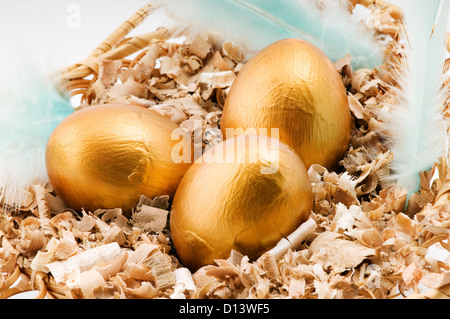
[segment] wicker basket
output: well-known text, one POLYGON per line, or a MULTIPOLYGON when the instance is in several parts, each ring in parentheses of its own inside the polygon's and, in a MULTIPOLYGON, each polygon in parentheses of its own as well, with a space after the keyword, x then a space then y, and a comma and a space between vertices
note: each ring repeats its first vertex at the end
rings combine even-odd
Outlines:
POLYGON ((121 60, 125 68, 133 67, 138 60, 145 54, 147 48, 152 41, 162 40, 163 41, 171 37, 172 33, 167 28, 160 28, 156 31, 127 38, 126 36, 142 22, 150 14, 151 6, 147 5, 139 10, 123 23, 106 39, 84 60, 61 71, 61 79, 67 82, 67 88, 72 97, 81 94, 82 96, 82 101, 85 101, 85 94, 93 83, 97 80, 99 69, 99 62, 101 59, 106 60, 121 60), (133 59, 126 59, 137 52, 140 53, 133 59))

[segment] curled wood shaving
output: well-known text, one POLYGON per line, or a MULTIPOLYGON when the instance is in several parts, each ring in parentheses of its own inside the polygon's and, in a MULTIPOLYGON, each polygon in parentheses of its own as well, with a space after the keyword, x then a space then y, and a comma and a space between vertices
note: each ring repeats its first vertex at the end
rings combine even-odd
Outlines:
POLYGON ((309 235, 313 233, 317 226, 316 222, 312 219, 309 219, 300 226, 291 234, 286 238, 281 239, 276 246, 264 254, 261 258, 269 258, 273 257, 274 262, 279 259, 286 254, 286 252, 290 249, 294 250, 301 246, 301 244, 309 235))
POLYGON ((166 227, 168 214, 169 212, 166 210, 161 209, 149 206, 143 205, 140 211, 136 213, 132 216, 132 221, 135 226, 141 229, 146 232, 161 232, 166 227))
POLYGON ((375 255, 375 252, 373 248, 368 248, 353 241, 342 239, 342 237, 339 233, 326 231, 320 234, 311 244, 309 248, 309 253, 311 254, 310 261, 320 264, 325 269, 330 268, 332 272, 341 273, 347 270, 354 268, 360 264, 364 259, 375 255))
POLYGON ((185 291, 189 295, 196 291, 197 288, 193 280, 191 272, 186 268, 179 268, 174 271, 176 281, 174 287, 174 292, 170 296, 171 299, 186 299, 185 291))

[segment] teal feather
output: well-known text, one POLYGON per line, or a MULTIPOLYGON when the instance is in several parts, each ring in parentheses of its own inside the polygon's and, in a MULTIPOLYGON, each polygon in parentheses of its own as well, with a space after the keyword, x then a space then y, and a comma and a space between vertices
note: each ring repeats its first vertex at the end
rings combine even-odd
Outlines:
POLYGON ((443 112, 445 100, 445 90, 443 86, 443 74, 446 50, 446 32, 450 0, 403 0, 399 3, 403 10, 404 16, 404 25, 405 57, 402 61, 397 73, 398 87, 392 87, 395 103, 386 105, 384 111, 379 114, 385 125, 383 129, 387 132, 391 150, 394 156, 391 168, 393 173, 391 179, 408 190, 409 195, 420 190, 420 172, 430 170, 439 160, 442 156, 446 156, 449 148, 448 143, 447 129, 443 112))
MULTIPOLYGON (((56 78, 52 78, 45 74, 43 70, 28 57, 12 59, 3 65, 0 78, 0 199, 4 205, 9 205, 16 209, 24 199, 30 187, 36 184, 45 186, 48 181, 45 162, 45 149, 48 140, 55 127, 67 116, 74 111, 69 97, 64 92, 57 83, 56 78)), ((18 57, 27 55, 17 52, 18 57)))
POLYGON ((325 1, 315 0, 175 0, 155 0, 151 2, 163 7, 169 16, 173 17, 176 21, 199 31, 207 30, 218 34, 228 40, 232 40, 245 46, 251 51, 257 51, 278 40, 286 38, 301 38, 317 46, 334 62, 349 54, 352 56, 352 65, 353 69, 366 68, 374 68, 380 66, 384 60, 384 47, 376 38, 373 32, 361 22, 352 17, 345 2, 340 0, 329 0, 325 1))

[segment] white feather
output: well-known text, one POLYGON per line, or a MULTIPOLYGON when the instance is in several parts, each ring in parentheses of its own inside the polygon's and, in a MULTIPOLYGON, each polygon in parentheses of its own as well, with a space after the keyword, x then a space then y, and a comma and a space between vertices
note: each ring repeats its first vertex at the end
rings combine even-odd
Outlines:
POLYGON ((34 59, 31 54, 22 51, 11 49, 8 54, 4 54, 1 65, 0 84, 0 202, 13 208, 17 209, 26 197, 31 186, 38 184, 45 186, 48 181, 45 162, 45 149, 49 136, 60 121, 73 111, 70 100, 57 85, 56 78, 49 77, 34 59))
POLYGON ((443 88, 443 70, 446 48, 445 44, 447 23, 450 1, 446 0, 399 0, 404 13, 404 26, 405 56, 396 75, 399 86, 392 89, 396 104, 386 105, 386 109, 379 115, 384 122, 391 149, 394 156, 391 168, 393 173, 390 178, 398 184, 406 188, 411 193, 419 191, 420 187, 420 180, 419 173, 431 169, 439 160, 440 156, 446 156, 448 149, 447 129, 443 114, 443 110, 446 92, 443 88))

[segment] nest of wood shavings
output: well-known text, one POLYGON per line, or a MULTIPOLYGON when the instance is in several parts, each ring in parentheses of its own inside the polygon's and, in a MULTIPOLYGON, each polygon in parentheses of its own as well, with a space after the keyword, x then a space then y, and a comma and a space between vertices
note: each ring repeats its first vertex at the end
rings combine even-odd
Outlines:
MULTIPOLYGON (((38 290, 37 298, 338 298, 392 298, 408 296, 414 298, 450 298, 450 260, 440 261, 428 255, 428 248, 436 245, 450 252, 450 173, 444 159, 430 171, 421 174, 422 190, 412 197, 405 213, 406 191, 400 187, 386 182, 392 154, 375 131, 379 124, 375 110, 381 108, 393 81, 388 63, 381 70, 351 70, 349 56, 335 63, 347 89, 354 122, 350 147, 337 172, 330 172, 316 164, 308 171, 314 194, 314 209, 309 220, 300 226, 298 230, 254 262, 234 250, 228 260, 217 260, 215 265, 205 266, 193 274, 180 263, 172 246, 168 224, 170 216, 170 198, 163 196, 151 199, 142 196, 131 218, 124 217, 120 209, 76 212, 66 207, 49 186, 31 189, 28 203, 18 212, 4 211, 0 213, 0 298, 7 298, 20 292, 38 290)), ((209 36, 187 39, 181 43, 170 41, 171 31, 162 28, 150 33, 125 39, 126 34, 144 19, 150 10, 147 6, 119 28, 83 62, 68 68, 63 74, 73 95, 81 95, 80 108, 106 103, 133 103, 155 110, 172 119, 195 136, 201 134, 206 137, 202 143, 213 145, 221 140, 219 132, 221 112, 228 90, 245 61, 244 53, 232 42, 220 42, 209 36), (195 128, 193 120, 201 121, 203 127, 195 128)), ((390 56, 401 57, 402 48, 397 39, 400 22, 388 6, 373 11, 373 27, 382 36, 391 36, 390 56)))

